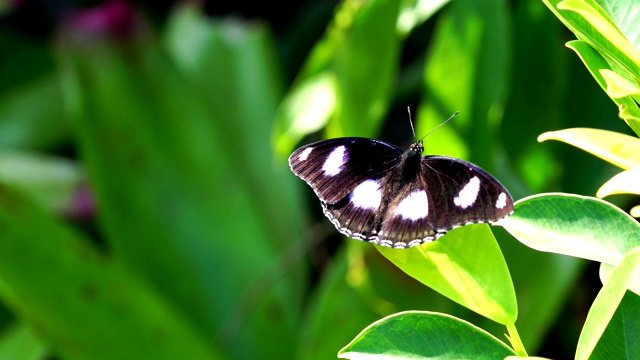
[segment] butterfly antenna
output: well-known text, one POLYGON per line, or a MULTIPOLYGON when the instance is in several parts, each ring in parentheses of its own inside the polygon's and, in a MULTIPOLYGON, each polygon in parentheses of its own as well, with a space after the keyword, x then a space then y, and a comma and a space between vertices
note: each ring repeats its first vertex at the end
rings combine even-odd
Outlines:
MULTIPOLYGON (((431 130, 419 140, 421 141, 427 136, 436 130, 440 127, 444 125, 449 121, 455 117, 459 112, 460 111, 457 111, 447 119, 437 126, 431 130)), ((414 131, 414 135, 415 137, 415 133, 414 131)))
POLYGON ((409 119, 411 127, 414 137, 414 139, 417 139, 413 123, 411 117, 411 113, 409 105, 407 108, 409 116, 409 119))

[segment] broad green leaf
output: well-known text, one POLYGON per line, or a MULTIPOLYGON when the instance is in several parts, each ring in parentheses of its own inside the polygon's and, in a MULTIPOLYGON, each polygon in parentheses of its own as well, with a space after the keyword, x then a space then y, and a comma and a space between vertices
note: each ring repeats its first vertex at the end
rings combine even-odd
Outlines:
POLYGON ((538 141, 555 140, 561 141, 570 144, 588 152, 626 170, 640 165, 640 139, 627 135, 605 130, 582 128, 574 128, 557 131, 547 132, 538 136, 538 141))
POLYGON ((640 323, 636 320, 640 314, 640 298, 637 294, 627 291, 629 282, 635 281, 640 275, 640 247, 628 252, 613 272, 597 296, 589 312, 579 340, 576 352, 576 359, 600 359, 637 358, 640 354, 640 344, 637 340, 640 329, 640 323))
POLYGON ((616 175, 600 187, 600 188, 597 192, 596 196, 600 198, 615 194, 622 194, 627 193, 640 195, 640 166, 622 172, 616 175))
MULTIPOLYGON (((292 271, 281 276, 270 275, 274 268, 279 269, 278 259, 284 242, 296 238, 302 223, 292 188, 274 184, 280 175, 284 185, 295 181, 284 165, 276 166, 272 158, 267 134, 276 106, 278 89, 268 64, 272 50, 262 27, 226 23, 215 28, 213 42, 199 45, 211 46, 202 59, 216 60, 210 73, 218 80, 194 79, 200 68, 164 51, 159 41, 147 33, 130 34, 125 40, 96 37, 84 29, 75 29, 93 41, 79 42, 67 32, 59 37, 60 66, 67 101, 77 136, 77 143, 96 194, 100 210, 99 226, 113 254, 177 306, 207 339, 224 347, 226 352, 238 358, 290 357, 294 351, 290 344, 301 307, 300 278, 303 272, 292 271), (213 103, 210 93, 220 97, 213 103), (205 87, 206 80, 216 83, 205 87)), ((191 47, 189 54, 203 55, 191 47)))
POLYGON ((8 329, 4 329, 2 336, 0 339, 0 360, 14 360, 18 359, 23 360, 40 360, 46 358, 48 353, 48 350, 43 341, 35 335, 33 331, 24 324, 20 323, 12 326, 8 329))
POLYGON ((386 317, 372 324, 365 329, 337 354, 339 358, 352 359, 471 359, 502 359, 507 356, 515 355, 514 351, 498 339, 481 329, 463 320, 444 314, 422 311, 407 311, 386 317))
POLYGON ((73 210, 73 202, 79 190, 83 177, 77 164, 69 160, 42 154, 16 151, 12 152, 0 152, 0 180, 4 183, 26 192, 40 205, 53 212, 65 214, 71 214, 73 210))
POLYGON ((553 193, 535 195, 519 200, 515 204, 515 213, 502 221, 501 225, 517 239, 526 245, 537 250, 551 252, 573 256, 611 264, 617 264, 628 250, 640 245, 640 224, 630 216, 608 202, 595 198, 571 194, 553 193))
POLYGON ((38 329, 38 334, 50 344, 53 351, 65 359, 98 359, 137 358, 174 359, 178 358, 213 359, 215 347, 208 338, 201 335, 172 304, 132 274, 118 262, 100 255, 90 240, 54 220, 50 215, 8 187, 0 184, 0 277, 3 283, 0 295, 23 320, 38 329))
POLYGON ((380 246, 376 246, 381 253, 402 270, 419 281, 464 306, 501 324, 514 323, 517 317, 517 307, 514 289, 504 258, 487 224, 476 224, 461 227, 450 231, 444 236, 435 241, 406 249, 396 249, 380 246))
POLYGON ((265 218, 266 232, 272 234, 269 238, 277 251, 291 244, 291 238, 297 238, 303 229, 299 198, 294 186, 300 185, 297 178, 292 175, 284 157, 274 157, 272 144, 267 134, 272 131, 278 105, 283 96, 282 76, 277 65, 276 50, 267 27, 262 25, 245 23, 229 20, 212 20, 193 4, 186 4, 177 8, 171 19, 165 37, 166 48, 180 71, 195 84, 210 117, 209 125, 216 134, 225 134, 218 138, 217 151, 224 154, 232 154, 233 162, 245 164, 239 169, 235 169, 237 180, 241 181, 245 191, 254 199, 253 208, 257 216, 265 218), (238 144, 251 144, 251 146, 238 146, 238 144))

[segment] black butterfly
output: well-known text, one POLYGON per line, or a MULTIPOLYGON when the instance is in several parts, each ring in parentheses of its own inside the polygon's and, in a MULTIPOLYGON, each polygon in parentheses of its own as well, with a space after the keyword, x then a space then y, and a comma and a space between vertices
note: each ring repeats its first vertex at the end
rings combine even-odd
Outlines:
POLYGON ((320 141, 296 149, 288 159, 293 173, 307 182, 313 189, 321 201, 324 213, 340 232, 350 237, 397 248, 404 248, 436 239, 450 229, 470 223, 495 222, 513 213, 513 200, 506 188, 494 177, 476 165, 460 159, 444 156, 421 156, 424 149, 422 140, 412 144, 406 152, 391 144, 368 138, 347 137, 320 141))

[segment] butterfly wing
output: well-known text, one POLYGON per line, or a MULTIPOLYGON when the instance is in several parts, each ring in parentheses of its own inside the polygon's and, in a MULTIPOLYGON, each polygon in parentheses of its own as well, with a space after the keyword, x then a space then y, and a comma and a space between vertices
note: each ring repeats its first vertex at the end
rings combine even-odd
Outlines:
POLYGON ((409 247, 427 241, 433 240, 445 233, 450 229, 470 223, 495 222, 513 213, 513 201, 509 193, 500 182, 487 172, 476 165, 460 159, 443 156, 424 156, 421 161, 421 167, 417 179, 409 182, 390 198, 376 241, 381 244, 398 248, 409 247))
POLYGON ((289 158, 289 164, 294 174, 301 178, 309 184, 323 203, 334 204, 346 198, 359 185, 370 179, 379 178, 381 174, 397 163, 403 151, 393 145, 377 140, 365 138, 350 137, 325 140, 316 142, 302 147, 294 151, 289 158))
POLYGON ((443 156, 424 156, 422 160, 422 167, 421 176, 426 187, 432 211, 430 215, 430 224, 438 232, 443 232, 452 228, 471 223, 493 223, 513 213, 513 200, 507 189, 493 176, 475 164, 460 159, 443 156))
POLYGON ((406 183, 394 194, 389 194, 388 206, 386 210, 380 226, 380 230, 376 242, 382 245, 398 248, 403 248, 412 246, 427 241, 431 241, 443 234, 436 231, 432 223, 432 218, 431 214, 435 211, 433 201, 428 189, 418 174, 415 180, 406 183))

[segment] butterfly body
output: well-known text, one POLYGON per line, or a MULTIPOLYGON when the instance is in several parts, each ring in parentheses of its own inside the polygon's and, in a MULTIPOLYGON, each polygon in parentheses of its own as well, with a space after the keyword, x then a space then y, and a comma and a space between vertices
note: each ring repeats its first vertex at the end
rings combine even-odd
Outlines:
POLYGON ((406 151, 379 140, 352 137, 324 140, 304 146, 293 152, 289 159, 291 170, 310 185, 320 199, 324 213, 341 233, 354 238, 397 248, 404 248, 435 239, 454 227, 476 222, 494 222, 513 213, 513 201, 507 190, 495 178, 479 167, 467 161, 445 156, 421 156, 424 149, 421 140, 415 143, 406 151))

